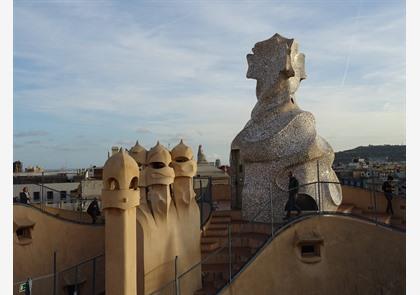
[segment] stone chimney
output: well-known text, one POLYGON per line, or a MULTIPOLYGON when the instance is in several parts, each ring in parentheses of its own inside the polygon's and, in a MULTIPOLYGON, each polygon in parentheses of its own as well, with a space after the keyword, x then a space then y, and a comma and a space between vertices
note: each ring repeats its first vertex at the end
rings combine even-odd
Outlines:
POLYGON ((107 295, 131 295, 137 293, 136 278, 136 207, 139 206, 139 192, 138 188, 139 176, 139 170, 136 161, 125 151, 121 149, 107 160, 103 168, 103 188, 101 198, 102 206, 105 216, 105 290, 107 295))

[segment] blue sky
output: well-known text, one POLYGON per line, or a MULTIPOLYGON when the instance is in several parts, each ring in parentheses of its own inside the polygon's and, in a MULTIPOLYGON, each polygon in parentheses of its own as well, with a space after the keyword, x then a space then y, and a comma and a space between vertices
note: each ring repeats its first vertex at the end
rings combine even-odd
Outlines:
POLYGON ((24 166, 37 164, 47 168, 77 168, 103 164, 112 145, 128 148, 137 140, 148 149, 158 141, 172 147, 182 138, 197 151, 198 144, 203 144, 208 159, 221 158, 223 164, 228 162, 231 141, 246 123, 255 104, 255 80, 246 79, 246 56, 256 42, 267 39, 275 33, 297 40, 306 56, 307 80, 303 80, 297 95, 298 106, 315 114, 318 131, 337 151, 369 144, 405 144, 405 2, 395 0, 367 1, 100 1, 34 1, 14 0, 14 159, 23 161, 24 166))

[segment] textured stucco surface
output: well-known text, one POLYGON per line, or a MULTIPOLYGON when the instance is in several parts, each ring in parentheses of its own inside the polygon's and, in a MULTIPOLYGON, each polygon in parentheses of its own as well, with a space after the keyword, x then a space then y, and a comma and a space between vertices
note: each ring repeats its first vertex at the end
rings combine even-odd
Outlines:
MULTIPOLYGON (((145 170, 147 182, 147 194, 140 195, 141 203, 137 213, 137 248, 138 270, 137 274, 138 282, 138 294, 147 294, 163 288, 158 294, 175 294, 175 284, 170 282, 175 279, 175 259, 177 255, 177 266, 178 274, 183 273, 201 260, 200 243, 200 215, 198 205, 194 199, 195 195, 192 178, 197 170, 197 164, 192 158, 192 150, 182 142, 170 152, 159 144, 147 153, 147 162, 148 166, 145 170), (161 168, 153 168, 152 162, 160 163, 161 168)), ((201 287, 201 267, 197 267, 180 280, 180 293, 185 294, 192 294, 201 287)))
MULTIPOLYGON (((61 220, 45 214, 31 207, 19 205, 13 205, 13 218, 17 220, 24 218, 33 221, 35 224, 32 233, 32 243, 25 245, 18 244, 16 233, 13 233, 13 282, 25 280, 29 277, 33 278, 53 273, 53 259, 54 251, 57 251, 57 272, 77 264, 81 261, 104 253, 104 226, 83 225, 61 220)), ((53 283, 52 279, 45 279, 33 282, 34 294, 52 294, 53 283)), ((81 287, 82 292, 90 290, 91 286, 91 263, 79 269, 79 276, 87 281, 81 287)), ((97 265, 97 291, 103 290, 104 283, 103 279, 104 265, 104 260, 100 259, 97 265), (103 281, 99 281, 101 277, 103 281)), ((69 278, 58 277, 58 294, 65 294, 64 284, 64 280, 69 278)), ((19 286, 14 286, 14 293, 18 294, 17 287, 19 286)))
POLYGON ((253 294, 267 295, 272 294, 326 294, 349 295, 364 294, 368 295, 385 294, 394 295, 405 294, 405 234, 380 227, 358 220, 347 217, 335 216, 316 216, 294 225, 282 232, 268 245, 261 252, 251 264, 242 271, 234 280, 231 285, 221 292, 222 295, 253 294), (305 263, 299 257, 299 252, 296 248, 297 236, 312 235, 313 233, 322 238, 323 242, 320 261, 316 263, 305 263))

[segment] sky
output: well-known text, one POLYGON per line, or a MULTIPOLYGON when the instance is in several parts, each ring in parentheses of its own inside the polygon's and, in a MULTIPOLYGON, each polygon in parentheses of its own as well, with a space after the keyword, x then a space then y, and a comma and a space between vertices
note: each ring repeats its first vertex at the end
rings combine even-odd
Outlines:
POLYGON ((328 141, 336 152, 367 144, 405 144, 405 2, 396 0, 318 1, 314 0, 276 1, 140 1, 80 0, 40 1, 14 0, 14 40, 13 159, 22 161, 24 166, 39 165, 47 169, 78 168, 103 165, 112 146, 131 147, 137 140, 148 149, 158 141, 171 149, 181 138, 196 151, 201 143, 208 160, 221 159, 222 163, 229 163, 230 143, 246 123, 255 104, 255 80, 246 79, 247 57, 255 43, 269 38, 275 33, 297 40, 301 52, 305 53, 307 79, 303 80, 295 98, 301 109, 314 113, 318 133, 328 141))

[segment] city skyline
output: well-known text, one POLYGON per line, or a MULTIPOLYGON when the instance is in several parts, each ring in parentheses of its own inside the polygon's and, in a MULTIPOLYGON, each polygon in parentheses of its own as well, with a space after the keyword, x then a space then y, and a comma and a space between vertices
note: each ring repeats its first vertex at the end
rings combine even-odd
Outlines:
POLYGON ((246 123, 255 104, 255 81, 246 79, 246 57, 256 41, 268 38, 275 33, 297 40, 306 58, 307 79, 302 82, 297 94, 297 104, 315 115, 318 132, 338 151, 370 144, 405 144, 405 3, 397 1, 312 2, 308 1, 280 4, 271 1, 238 3, 234 1, 220 3, 196 2, 145 1, 137 4, 108 1, 90 1, 54 4, 47 2, 35 4, 24 1, 14 1, 14 159, 26 165, 40 165, 48 169, 64 167, 77 168, 103 164, 108 150, 114 145, 130 148, 136 140, 149 149, 158 141, 172 147, 182 138, 196 151, 200 143, 209 161, 220 158, 225 165, 229 160, 230 144, 236 134, 246 123))

